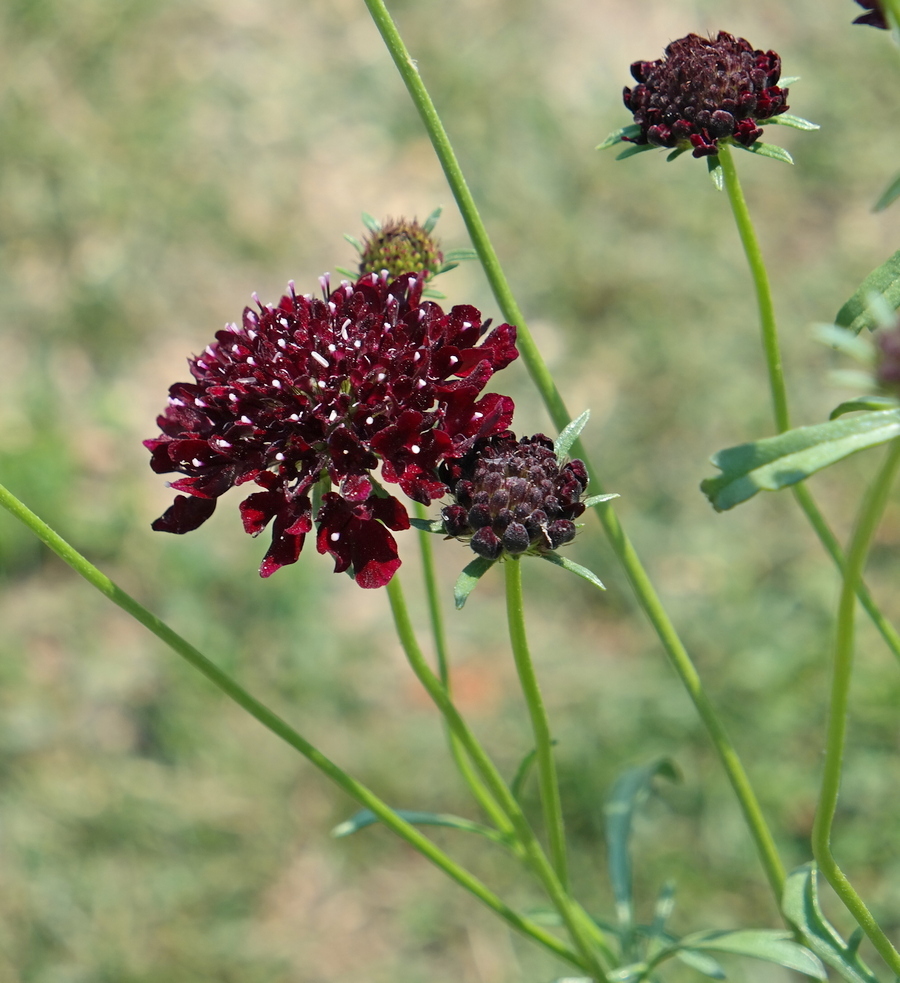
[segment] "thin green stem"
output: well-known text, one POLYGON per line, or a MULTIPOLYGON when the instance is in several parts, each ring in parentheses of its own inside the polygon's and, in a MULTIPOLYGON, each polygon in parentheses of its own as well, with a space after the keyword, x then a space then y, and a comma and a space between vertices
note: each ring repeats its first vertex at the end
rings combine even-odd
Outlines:
MULTIPOLYGON (((448 654, 444 622, 437 580, 431 534, 420 530, 419 537, 429 614, 438 667, 438 675, 448 694, 451 695, 448 654)), ((453 759, 461 776, 475 799, 497 828, 504 834, 513 834, 513 828, 509 819, 479 778, 458 739, 448 727, 447 731, 448 741, 453 759)), ((416 502, 415 510, 418 518, 427 519, 426 509, 416 502)))
MULTIPOLYGON (((556 428, 560 431, 572 417, 529 331, 506 278, 447 135, 432 101, 382 0, 364 0, 382 36, 424 125, 437 155, 497 302, 508 322, 516 325, 519 352, 556 428)), ((704 690, 698 674, 613 508, 608 502, 595 507, 603 528, 641 606, 658 636, 670 662, 693 702, 712 740, 733 789, 779 907, 785 873, 773 840, 747 775, 721 721, 704 690)), ((602 484, 580 440, 573 446, 573 453, 583 460, 592 478, 592 493, 603 493, 602 484)))
POLYGON ((900 956, 836 862, 831 849, 831 837, 841 781, 846 734, 849 697, 854 655, 856 591, 868 554, 872 539, 882 516, 900 461, 900 439, 890 444, 881 469, 865 495, 847 553, 836 624, 834 665, 823 778, 812 836, 813 853, 820 870, 893 972, 900 977, 900 956))
MULTIPOLYGON (((594 979, 606 982, 607 978, 592 946, 577 906, 569 896, 543 851, 523 811, 495 766, 453 704, 443 685, 427 664, 415 635, 398 576, 395 575, 387 586, 387 590, 398 636, 411 668, 478 770, 491 793, 512 822, 516 835, 524 850, 526 859, 563 921, 582 960, 594 979)), ((611 950, 606 947, 606 954, 612 958, 611 950)))
MULTIPOLYGON (((760 247, 741 186, 730 147, 726 144, 720 145, 718 157, 723 170, 724 182, 740 237, 749 265, 757 298, 763 346, 767 363, 775 421, 780 433, 790 428, 788 405, 770 283, 760 247)), ((792 488, 795 499, 837 567, 843 573, 845 557, 837 540, 805 484, 801 483, 792 488)), ((900 661, 900 635, 880 611, 862 579, 858 583, 857 594, 866 611, 895 657, 900 661)))
POLYGON ((722 168, 725 187, 754 283, 759 311, 761 333, 769 376, 771 396, 776 425, 780 433, 790 429, 790 422, 774 307, 768 275, 760 247, 738 177, 730 146, 724 143, 719 146, 718 158, 722 168))
POLYGON ((550 845, 550 855, 557 875, 564 888, 568 890, 568 869, 564 823, 550 727, 529 649, 525 626, 521 568, 519 557, 514 557, 505 562, 507 612, 510 640, 521 685, 530 717, 535 744, 540 793, 545 825, 550 845))
POLYGON ((280 717, 252 695, 192 645, 118 586, 55 532, 4 487, 0 484, 0 504, 24 524, 59 557, 100 592, 149 630, 272 733, 296 750, 362 806, 372 811, 382 823, 418 851, 457 883, 476 897, 519 932, 542 945, 573 966, 589 971, 590 965, 542 927, 517 913, 481 882, 430 841, 415 827, 404 820, 369 789, 346 773, 280 717))

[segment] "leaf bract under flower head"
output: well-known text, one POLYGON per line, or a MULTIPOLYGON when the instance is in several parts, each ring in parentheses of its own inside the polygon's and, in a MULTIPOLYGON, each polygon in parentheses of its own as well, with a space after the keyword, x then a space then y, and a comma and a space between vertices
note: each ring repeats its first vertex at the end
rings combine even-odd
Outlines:
POLYGON ((423 274, 398 277, 370 274, 331 290, 323 277, 323 298, 297 294, 292 286, 278 304, 245 309, 241 326, 229 325, 201 355, 188 361, 194 381, 172 385, 167 410, 156 420, 163 434, 146 442, 155 472, 184 474, 171 487, 183 493, 152 528, 182 534, 200 526, 213 512, 220 496, 231 487, 253 481, 259 488, 240 505, 245 531, 256 536, 271 524, 274 537, 259 572, 265 577, 297 559, 315 518, 318 551, 331 553, 338 571, 353 569, 360 587, 377 587, 387 583, 400 563, 391 531, 410 527, 405 509, 396 498, 377 494, 370 475, 380 465, 382 478, 424 505, 447 491, 436 469, 445 458, 463 455, 475 441, 506 429, 513 415, 512 399, 495 393, 480 395, 494 372, 516 359, 515 328, 505 323, 490 331, 476 308, 462 304, 445 313, 437 304, 422 300, 423 274), (323 477, 333 486, 314 517, 311 494, 323 477))

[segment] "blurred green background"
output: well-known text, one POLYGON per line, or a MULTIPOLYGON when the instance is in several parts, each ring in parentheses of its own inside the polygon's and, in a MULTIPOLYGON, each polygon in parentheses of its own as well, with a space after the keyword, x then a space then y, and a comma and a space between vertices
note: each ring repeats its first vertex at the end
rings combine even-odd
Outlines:
MULTIPOLYGON (((403 88, 360 0, 6 0, 0 7, 0 317, 3 375, 0 403, 0 480, 114 578, 244 682, 330 755, 398 807, 475 814, 449 764, 439 724, 393 641, 385 594, 358 590, 309 545, 299 563, 264 582, 255 574, 266 544, 241 532, 235 494, 202 529, 183 538, 152 534, 149 524, 172 499, 141 446, 186 362, 258 292, 272 302, 292 277, 307 292, 323 271, 350 265, 361 212, 424 217, 439 203, 445 248, 467 245, 462 224, 403 88)), ((657 58, 672 38, 725 29, 782 54, 794 112, 822 123, 821 132, 766 131, 795 154, 796 168, 740 154, 739 166, 772 270, 796 422, 819 422, 845 394, 826 383, 833 357, 809 336, 897 246, 900 206, 876 216, 869 207, 897 168, 900 58, 886 33, 849 26, 859 9, 848 0, 571 0, 396 0, 393 10, 454 140, 514 288, 574 413, 593 409, 586 437, 606 488, 621 492, 620 512, 740 749, 789 865, 806 861, 823 736, 834 571, 787 496, 764 495, 731 514, 715 515, 696 488, 715 449, 772 432, 753 297, 726 201, 691 157, 667 165, 654 153, 621 164, 591 148, 628 119, 619 98, 632 60, 657 58)), ((381 829, 336 842, 327 833, 354 805, 55 559, 5 513, 0 522, 0 982, 11 983, 226 981, 237 983, 540 983, 564 973, 381 829)), ((610 588, 604 596, 548 565, 527 564, 532 644, 555 728, 578 889, 591 911, 611 912, 600 824, 602 796, 622 768, 671 754, 685 775, 643 811, 635 838, 642 915, 666 878, 679 884, 676 929, 779 924, 731 794, 705 736, 592 518, 570 554, 598 571, 610 588)), ((898 665, 863 623, 836 851, 890 932, 900 925, 898 665)), ((505 639, 500 577, 489 578, 450 624, 459 702, 508 774, 531 745, 505 639)), ((848 461, 813 481, 814 491, 842 538, 878 453, 848 461)), ((541 900, 491 848, 439 831, 436 838, 524 908, 541 900)), ((900 618, 895 587, 900 509, 890 506, 872 558, 869 581, 888 614, 900 618)), ((519 433, 550 427, 519 363, 497 381, 516 398, 519 433)), ((473 263, 441 279, 448 301, 498 312, 473 263)), ((437 543, 446 595, 467 556, 458 545, 437 543)), ((402 537, 405 588, 418 606, 416 541, 402 537)), ((736 980, 786 980, 766 965, 734 965, 736 980)))

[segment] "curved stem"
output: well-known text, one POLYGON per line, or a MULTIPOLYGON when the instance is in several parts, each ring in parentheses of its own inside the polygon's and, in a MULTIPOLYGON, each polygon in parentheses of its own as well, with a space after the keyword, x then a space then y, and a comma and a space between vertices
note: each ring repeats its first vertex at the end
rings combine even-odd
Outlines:
MULTIPOLYGON (((739 180, 730 146, 720 145, 718 158, 722 166, 725 186, 750 269, 757 298, 763 344, 767 362, 775 421, 780 433, 791 427, 773 303, 768 276, 760 247, 739 180)), ((840 572, 844 572, 845 557, 837 540, 805 484, 801 483, 792 488, 795 499, 840 572)), ((895 657, 900 661, 900 635, 880 611, 863 581, 859 579, 857 583, 857 595, 866 611, 895 657)))
POLYGON ((24 524, 59 557, 94 587, 160 639, 271 732, 300 753, 353 799, 376 815, 380 821, 503 919, 512 927, 545 947, 569 963, 582 969, 589 969, 589 965, 555 937, 533 921, 518 914, 480 881, 441 850, 415 827, 404 820, 369 789, 346 773, 279 716, 253 696, 197 649, 118 586, 57 534, 4 487, 0 484, 0 504, 24 524))
MULTIPOLYGON (((427 664, 416 639, 398 576, 396 574, 386 586, 398 636, 411 667, 480 773, 491 793, 512 822, 516 835, 524 850, 525 857, 566 926, 575 946, 594 979, 606 982, 607 978, 591 945, 577 906, 568 895, 543 851, 521 808, 495 766, 456 709, 440 681, 427 664)), ((607 946, 605 955, 612 956, 607 946)))
MULTIPOLYGON (((444 623, 437 582, 431 534, 420 531, 419 536, 428 608, 437 659, 439 677, 449 696, 451 692, 449 673, 449 664, 444 623)), ((510 835, 514 832, 510 820, 478 777, 458 738, 447 728, 448 740, 452 756, 459 772, 474 797, 485 813, 502 833, 510 835)), ((427 516, 424 506, 416 502, 415 509, 417 517, 424 520, 427 516)))
POLYGON ((882 516, 894 478, 900 465, 900 440, 894 440, 889 446, 884 463, 864 498, 848 550, 836 624, 834 666, 823 777, 812 837, 813 852, 819 868, 890 968, 900 977, 900 955, 890 942, 835 860, 831 848, 831 837, 840 786, 846 737, 847 715, 854 651, 856 589, 864 568, 873 536, 882 516))
POLYGON ((540 792, 545 825, 550 843, 550 852, 555 871, 563 887, 568 889, 568 867, 564 824, 550 728, 541 693, 530 654, 525 627, 521 569, 519 557, 512 557, 505 562, 507 611, 510 639, 518 674, 530 717, 535 743, 540 792))
MULTIPOLYGON (((382 0, 365 0, 368 9, 393 59, 427 131, 504 318, 517 327, 517 347, 555 426, 560 430, 573 419, 532 337, 510 288, 436 109, 382 0)), ((775 845, 747 775, 721 721, 704 690, 698 674, 612 506, 607 502, 594 507, 603 529, 628 578, 637 599, 657 634, 671 664, 689 695, 710 736, 739 804, 779 908, 785 873, 775 845)), ((592 493, 603 493, 602 485, 582 444, 579 440, 573 447, 573 454, 583 460, 592 478, 592 493)))

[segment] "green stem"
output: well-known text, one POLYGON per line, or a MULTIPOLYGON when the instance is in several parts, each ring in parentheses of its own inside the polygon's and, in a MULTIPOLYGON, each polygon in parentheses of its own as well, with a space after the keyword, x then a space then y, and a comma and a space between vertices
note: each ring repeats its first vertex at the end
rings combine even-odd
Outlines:
POLYGON ((835 860, 831 848, 831 836, 840 787, 846 734, 848 705, 854 654, 856 589, 866 562, 871 542, 884 510, 892 484, 900 464, 900 440, 894 440, 889 446, 885 461, 864 499, 848 550, 838 610, 832 688, 823 779, 812 835, 813 852, 819 868, 893 972, 900 977, 900 955, 890 942, 835 860))
MULTIPOLYGON (((436 109, 382 0, 364 0, 391 55, 425 127, 452 191, 497 302, 508 322, 516 325, 519 352, 556 428, 560 431, 572 418, 532 337, 510 288, 436 109)), ((697 672, 612 506, 605 502, 595 508, 605 533, 630 582, 639 603, 657 634, 674 669, 693 702, 712 740, 736 796, 779 907, 785 873, 773 840, 745 771, 724 727, 703 688, 697 672)), ((592 493, 603 493, 602 486, 582 444, 579 440, 573 447, 573 454, 583 460, 592 478, 592 493)))
MULTIPOLYGON (((780 433, 790 429, 789 411, 770 284, 762 253, 742 190, 730 146, 720 145, 718 158, 723 170, 724 182, 740 237, 749 265, 757 297, 763 346, 767 363, 775 421, 780 433)), ((801 483, 792 489, 795 499, 841 573, 845 562, 843 551, 805 484, 801 483)), ((857 588, 857 594, 866 611, 895 657, 900 661, 900 635, 880 611, 864 582, 860 578, 857 588)))
MULTIPOLYGON (((441 606, 434 559, 431 534, 420 530, 419 537, 428 607, 438 666, 438 675, 449 696, 451 692, 449 673, 449 663, 444 622, 441 606)), ((510 836, 514 832, 511 822, 479 778, 457 737, 447 728, 448 740, 452 756, 461 776, 484 812, 501 832, 510 836)), ((419 519, 427 518, 426 509, 417 502, 414 508, 419 519)))
POLYGON ((587 970, 591 966, 539 925, 515 912, 481 882, 441 850, 418 830, 399 816, 368 788, 350 776, 303 737, 285 721, 253 696, 198 650, 118 586, 57 534, 4 487, 0 484, 0 504, 24 524, 59 557, 94 587, 149 630, 213 683, 216 687, 278 737, 296 750, 362 806, 372 811, 380 821, 522 934, 531 938, 574 966, 587 970))
MULTIPOLYGON (((538 878, 569 932, 575 946, 594 979, 606 982, 607 978, 591 945, 577 906, 568 895, 543 851, 521 808, 500 774, 453 704, 443 685, 427 664, 416 639, 398 576, 394 575, 387 588, 398 637, 411 667, 451 729, 480 773, 491 793, 512 822, 517 837, 523 848, 526 860, 538 878)), ((612 958, 611 950, 606 947, 606 954, 612 958)))
POLYGON ((756 292, 759 311, 761 333, 769 376, 771 396, 776 425, 780 433, 790 429, 790 422, 774 307, 768 275, 759 244, 738 177, 730 147, 724 143, 719 146, 718 158, 723 171, 725 188, 731 205, 738 231, 751 272, 756 292))
POLYGON ((530 717, 535 744, 541 801, 553 865, 561 884, 568 890, 568 870, 564 824, 550 728, 541 693, 530 654, 525 627, 521 567, 519 557, 514 557, 505 562, 507 611, 510 639, 520 682, 530 717))

